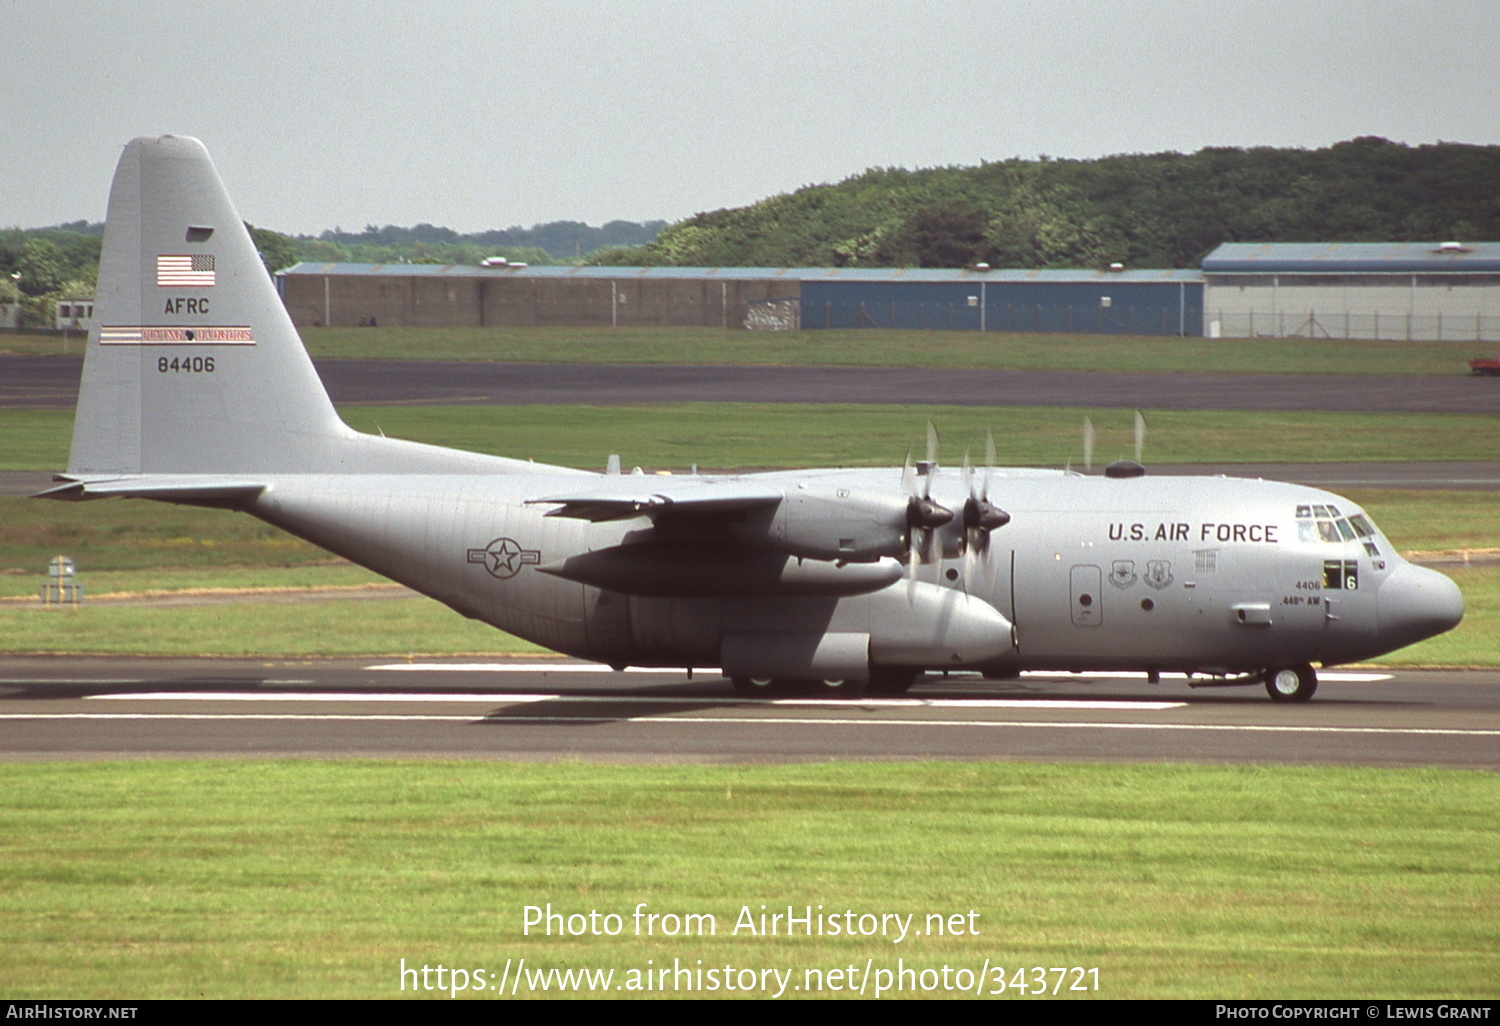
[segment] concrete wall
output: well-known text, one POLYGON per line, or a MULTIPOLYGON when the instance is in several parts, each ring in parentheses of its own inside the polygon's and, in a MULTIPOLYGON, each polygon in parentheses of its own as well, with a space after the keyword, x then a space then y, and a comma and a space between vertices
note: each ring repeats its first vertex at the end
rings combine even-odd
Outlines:
POLYGON ((373 320, 378 324, 396 326, 476 326, 480 324, 480 282, 475 279, 384 275, 296 275, 282 278, 283 300, 294 322, 300 326, 353 326, 373 320))

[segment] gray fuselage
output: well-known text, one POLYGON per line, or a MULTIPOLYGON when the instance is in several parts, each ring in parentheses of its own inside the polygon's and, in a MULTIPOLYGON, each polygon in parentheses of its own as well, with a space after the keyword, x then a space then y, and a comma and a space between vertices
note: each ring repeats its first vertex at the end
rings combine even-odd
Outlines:
MULTIPOLYGON (((1336 526, 1361 512, 1341 497, 1297 485, 1211 477, 1113 479, 1042 471, 993 471, 989 497, 1012 516, 978 552, 967 551, 961 524, 938 530, 917 567, 900 566, 873 589, 850 594, 811 594, 794 583, 748 596, 701 594, 703 583, 655 585, 636 595, 626 580, 614 591, 543 572, 543 567, 580 554, 653 543, 656 529, 648 516, 597 523, 554 516, 535 497, 579 486, 577 471, 554 478, 541 466, 535 472, 485 475, 276 475, 249 512, 439 600, 462 613, 549 648, 616 665, 718 666, 726 639, 738 636, 869 635, 871 663, 937 669, 1107 669, 1245 672, 1271 665, 1357 661, 1410 643, 1453 616, 1458 592, 1444 577, 1405 562, 1377 530, 1362 538, 1336 526)), ((736 478, 780 489, 902 494, 899 469, 781 472, 736 478)), ((956 473, 933 471, 930 497, 954 509, 963 506, 965 486, 956 473)))

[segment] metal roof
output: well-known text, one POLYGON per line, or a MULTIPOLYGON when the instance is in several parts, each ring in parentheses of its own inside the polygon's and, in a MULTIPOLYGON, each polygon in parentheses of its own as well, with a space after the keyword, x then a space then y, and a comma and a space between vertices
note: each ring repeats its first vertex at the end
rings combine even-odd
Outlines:
POLYGON ((485 278, 513 278, 618 280, 634 278, 660 280, 766 280, 870 282, 1016 282, 1035 283, 1104 281, 1194 283, 1202 282, 1202 273, 1192 269, 1139 270, 1067 269, 1054 270, 998 269, 983 271, 964 269, 890 268, 642 267, 574 266, 480 267, 468 265, 321 263, 301 262, 279 273, 292 275, 485 278))
POLYGON ((1427 242, 1370 242, 1366 243, 1224 243, 1202 261, 1203 274, 1252 273, 1431 273, 1500 272, 1500 242, 1449 243, 1427 242))

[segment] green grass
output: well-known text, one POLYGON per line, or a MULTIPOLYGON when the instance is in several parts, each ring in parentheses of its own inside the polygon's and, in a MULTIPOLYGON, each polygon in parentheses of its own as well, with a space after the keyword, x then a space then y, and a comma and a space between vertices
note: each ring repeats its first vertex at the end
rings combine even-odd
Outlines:
MULTIPOLYGON (((364 585, 382 579, 245 515, 130 500, 70 504, 0 496, 0 598, 34 597, 49 557, 63 552, 76 560, 87 595, 204 589, 311 588, 364 585)), ((64 652, 79 653, 303 656, 318 655, 491 654, 539 650, 506 634, 462 618, 427 599, 368 601, 333 599, 313 603, 283 604, 268 596, 249 594, 234 604, 163 609, 86 603, 80 610, 43 610, 28 601, 0 603, 0 649, 12 653, 64 652)), ((1367 510, 1403 552, 1500 548, 1500 506, 1489 493, 1361 490, 1349 496, 1367 510)), ((1394 665, 1500 666, 1500 572, 1491 566, 1454 570, 1466 598, 1467 616, 1458 630, 1384 658, 1394 665)))
POLYGON ((1459 586, 1464 598, 1464 620, 1454 630, 1378 658, 1374 662, 1385 666, 1500 668, 1500 567, 1487 565, 1471 567, 1446 567, 1442 570, 1459 586))
POLYGON ((1500 495, 1486 491, 1466 491, 1386 489, 1350 489, 1343 493, 1370 514, 1383 532, 1402 552, 1423 552, 1500 549, 1500 495))
POLYGON ((500 655, 548 651, 488 626, 462 617, 431 599, 329 600, 283 603, 262 595, 247 595, 239 602, 166 608, 84 602, 79 608, 43 608, 39 602, 0 603, 0 650, 10 654, 77 654, 248 657, 500 655))
MULTIPOLYGON (((283 591, 291 589, 353 589, 388 588, 389 582, 379 575, 316 550, 327 561, 315 563, 220 567, 172 565, 121 570, 98 570, 98 565, 109 561, 104 548, 94 552, 95 562, 85 564, 89 571, 77 579, 86 582, 86 596, 136 596, 144 594, 201 591, 283 591)), ((0 600, 36 597, 45 562, 31 559, 23 563, 0 566, 0 600)))
MULTIPOLYGON (((67 554, 88 571, 142 571, 169 568, 189 569, 202 574, 235 567, 309 567, 343 562, 317 548, 245 514, 126 499, 79 503, 0 495, 0 574, 42 572, 52 555, 67 554)), ((208 577, 194 587, 225 586, 208 577)), ((4 578, 0 575, 0 595, 14 593, 5 590, 4 578)))
MULTIPOLYGON (((513 362, 914 366, 1146 372, 1196 371, 1354 374, 1435 375, 1467 373, 1467 360, 1488 352, 1485 344, 1470 342, 1345 341, 1321 339, 1228 339, 888 330, 814 330, 786 333, 696 328, 453 328, 305 328, 300 331, 313 357, 513 362)), ((41 354, 81 352, 80 338, 0 334, 0 352, 41 354)))
MULTIPOLYGON (((1132 452, 1133 417, 1131 411, 1071 408, 770 404, 670 404, 646 407, 498 406, 345 407, 341 412, 353 428, 452 447, 579 467, 602 468, 609 453, 620 453, 626 466, 685 469, 695 463, 705 468, 899 465, 908 451, 923 453, 927 420, 943 432, 943 463, 957 467, 965 449, 982 454, 986 429, 994 430, 1000 464, 1056 466, 1081 463, 1081 429, 1086 415, 1097 429, 1096 459, 1102 463, 1132 452)), ((1184 411, 1148 411, 1147 463, 1299 461, 1478 460, 1494 458, 1494 418, 1481 415, 1300 412, 1184 411)), ((72 422, 70 411, 0 410, 0 469, 45 471, 65 468, 72 422)))
POLYGON ((9 998, 401 997, 400 962, 501 972, 508 957, 538 968, 631 969, 672 964, 793 969, 857 966, 939 968, 1098 966, 1099 998, 1494 998, 1500 971, 1500 791, 1489 774, 1456 771, 1289 767, 1067 766, 991 763, 698 767, 416 762, 179 762, 0 765, 0 916, 6 924, 0 988, 9 998), (741 907, 914 914, 977 912, 977 936, 881 938, 733 936, 741 907), (630 915, 642 901, 650 911, 715 915, 716 936, 663 938, 522 935, 523 906, 630 915))
MULTIPOLYGON (((421 598, 366 600, 339 598, 286 604, 269 595, 249 593, 230 603, 198 606, 151 607, 84 602, 79 608, 44 609, 35 601, 0 602, 0 652, 8 654, 85 654, 293 658, 319 656, 470 656, 534 654, 546 651, 498 630, 461 617, 432 600, 421 598)), ((1390 666, 1500 667, 1500 567, 1484 566, 1448 570, 1465 595, 1465 619, 1456 630, 1380 658, 1377 662, 1390 666)), ((25 595, 35 597, 39 575, 24 577, 25 595)), ((89 595, 98 590, 92 575, 83 575, 89 595)), ((257 572, 256 579, 274 579, 275 571, 257 572)), ((118 577, 130 591, 129 574, 118 577)))
MULTIPOLYGON (((128 500, 73 504, 0 496, 0 598, 35 597, 48 559, 61 551, 76 559, 87 595, 211 589, 350 587, 382 580, 244 515, 128 500)), ((233 604, 196 607, 151 608, 85 602, 79 610, 45 610, 30 601, 0 602, 0 651, 15 653, 70 653, 253 656, 491 654, 539 651, 536 647, 455 614, 428 599, 368 601, 334 599, 289 605, 267 595, 247 594, 233 604)), ((1352 494, 1402 550, 1500 549, 1500 506, 1489 493, 1370 490, 1352 494)), ((1479 566, 1451 571, 1465 594, 1466 618, 1458 630, 1383 658, 1382 662, 1403 665, 1500 666, 1500 568, 1479 566)))
MULTIPOLYGON (((244 514, 125 499, 76 503, 0 495, 0 596, 32 593, 30 585, 18 591, 8 578, 41 574, 53 554, 71 555, 82 569, 98 576, 98 592, 173 588, 278 586, 274 581, 253 576, 259 568, 281 568, 295 587, 360 584, 373 579, 328 553, 244 514), (136 574, 132 588, 106 574, 136 574), (161 579, 152 574, 167 570, 176 576, 161 579)), ((1402 552, 1500 549, 1500 502, 1487 492, 1361 489, 1347 495, 1368 512, 1402 552)))
POLYGON ((314 357, 470 360, 540 362, 909 366, 1152 372, 1195 371, 1371 374, 1467 374, 1467 361, 1476 354, 1476 343, 1415 343, 1292 339, 1214 340, 1198 338, 884 330, 816 330, 782 333, 696 328, 517 328, 513 329, 313 328, 302 333, 314 357))

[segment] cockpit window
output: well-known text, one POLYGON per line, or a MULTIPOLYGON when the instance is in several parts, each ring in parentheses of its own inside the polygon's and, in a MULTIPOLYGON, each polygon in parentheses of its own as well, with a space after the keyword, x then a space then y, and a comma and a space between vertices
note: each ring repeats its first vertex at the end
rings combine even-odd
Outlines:
POLYGON ((1381 553, 1376 541, 1377 534, 1371 522, 1363 514, 1355 514, 1349 517, 1349 524, 1361 541, 1364 549, 1370 557, 1379 557, 1381 553))
POLYGON ((1296 508, 1298 527, 1298 538, 1300 542, 1317 542, 1336 544, 1359 541, 1366 553, 1372 557, 1380 556, 1379 548, 1375 543, 1377 533, 1371 522, 1362 514, 1356 513, 1346 518, 1340 514, 1338 507, 1331 505, 1301 505, 1296 508))

